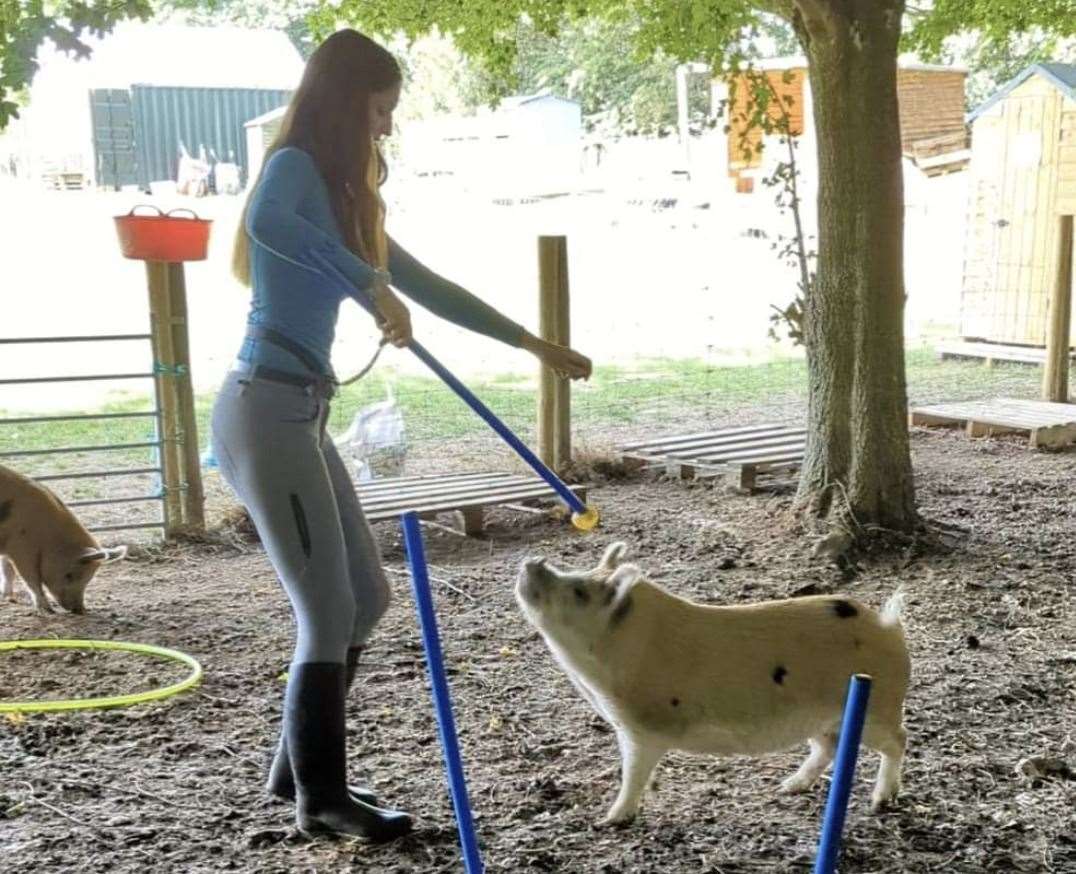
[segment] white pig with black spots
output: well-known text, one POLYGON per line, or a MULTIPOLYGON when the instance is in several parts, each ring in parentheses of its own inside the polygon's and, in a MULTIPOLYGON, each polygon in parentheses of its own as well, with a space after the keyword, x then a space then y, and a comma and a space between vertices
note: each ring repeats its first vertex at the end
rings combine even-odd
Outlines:
POLYGON ((616 733, 621 755, 621 790, 602 824, 624 823, 634 818, 656 765, 668 751, 725 755, 755 755, 783 751, 807 741, 811 752, 797 772, 782 782, 782 792, 801 792, 813 786, 833 759, 850 675, 869 674, 873 681, 863 738, 864 745, 881 753, 881 763, 870 801, 874 812, 898 795, 906 740, 902 711, 910 677, 910 660, 900 619, 903 599, 898 591, 879 612, 849 597, 817 596, 733 606, 703 606, 680 597, 647 579, 636 564, 623 564, 624 543, 610 545, 598 566, 590 571, 561 570, 539 557, 523 561, 515 589, 519 605, 577 688, 616 733))

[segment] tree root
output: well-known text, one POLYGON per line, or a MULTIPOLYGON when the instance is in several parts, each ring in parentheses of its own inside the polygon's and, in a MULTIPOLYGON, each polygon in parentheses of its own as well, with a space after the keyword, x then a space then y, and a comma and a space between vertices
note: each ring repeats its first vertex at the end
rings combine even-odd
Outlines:
POLYGON ((853 510, 844 484, 833 482, 796 504, 795 510, 808 536, 812 537, 811 556, 831 561, 846 574, 854 570, 855 558, 868 555, 874 556, 903 552, 908 563, 925 554, 950 552, 969 535, 968 529, 949 523, 918 517, 911 531, 902 531, 871 522, 862 522, 853 510))

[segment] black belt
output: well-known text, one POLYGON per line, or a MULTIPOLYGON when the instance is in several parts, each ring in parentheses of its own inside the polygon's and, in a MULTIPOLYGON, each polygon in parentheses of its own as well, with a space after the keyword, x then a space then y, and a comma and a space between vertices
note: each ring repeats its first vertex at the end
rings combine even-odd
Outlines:
POLYGON ((249 338, 267 341, 289 352, 313 372, 309 375, 297 374, 262 365, 251 365, 249 371, 251 377, 295 386, 314 391, 331 398, 335 393, 338 382, 334 374, 322 374, 320 362, 309 351, 292 339, 273 329, 261 326, 251 326, 246 333, 249 338))
POLYGON ((294 386, 323 396, 329 400, 335 395, 335 383, 315 376, 305 376, 261 365, 249 365, 245 368, 238 371, 252 378, 294 386))

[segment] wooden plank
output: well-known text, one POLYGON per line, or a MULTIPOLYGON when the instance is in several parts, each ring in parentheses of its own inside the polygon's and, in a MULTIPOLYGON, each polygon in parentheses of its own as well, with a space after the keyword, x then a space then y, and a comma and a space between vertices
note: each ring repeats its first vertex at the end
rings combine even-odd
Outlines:
POLYGON ((755 438, 730 437, 724 441, 713 440, 705 442, 695 442, 682 446, 673 445, 661 452, 629 454, 625 456, 659 461, 670 456, 685 458, 691 457, 701 454, 724 451, 733 451, 739 447, 770 443, 778 444, 806 440, 806 433, 787 433, 789 434, 761 435, 755 438))
POLYGON ((456 513, 462 532, 468 536, 476 536, 482 534, 484 530, 484 508, 480 506, 476 507, 471 507, 456 511, 456 513))
POLYGON ((913 408, 914 412, 932 412, 941 415, 960 413, 967 411, 996 411, 1001 409, 1051 417, 1055 419, 1071 415, 1076 409, 1076 404, 1057 403, 1045 401, 1007 398, 997 398, 986 401, 969 401, 917 406, 913 408))
POLYGON ((734 443, 724 444, 708 445, 686 450, 676 450, 664 453, 662 457, 675 458, 681 460, 687 460, 705 456, 723 456, 734 457, 740 452, 763 448, 771 448, 775 450, 790 446, 804 445, 806 438, 806 434, 790 434, 771 437, 760 438, 756 441, 739 441, 734 443))
POLYGON ((413 499, 429 495, 440 495, 450 493, 478 492, 491 489, 533 484, 545 482, 535 477, 512 476, 478 481, 458 481, 446 480, 418 485, 395 488, 388 486, 375 491, 358 489, 357 491, 362 501, 374 501, 403 498, 413 499))
POLYGON ((799 449, 781 453, 760 452, 752 453, 746 452, 733 457, 706 457, 690 460, 690 463, 700 467, 725 467, 746 464, 760 465, 794 461, 802 459, 805 451, 804 447, 799 449))
POLYGON ((756 487, 756 469, 750 465, 738 465, 731 470, 728 477, 729 484, 739 491, 748 493, 752 493, 756 487))
POLYGON ((1006 428, 1026 430, 1037 427, 1049 427, 1067 423, 1067 417, 1052 416, 1027 412, 1007 411, 1003 408, 985 408, 978 410, 954 410, 947 414, 941 414, 936 412, 919 417, 929 420, 921 424, 954 425, 970 422, 986 427, 1006 428))
POLYGON ((400 508, 384 508, 368 514, 367 518, 372 522, 396 519, 405 512, 414 511, 421 516, 426 515, 433 519, 439 514, 459 511, 473 507, 489 507, 517 502, 521 500, 534 500, 538 498, 551 498, 555 496, 548 494, 531 494, 484 502, 478 499, 467 502, 453 502, 435 503, 418 507, 409 506, 400 508))
POLYGON ((623 444, 618 447, 619 451, 646 449, 657 449, 682 442, 697 441, 705 441, 719 438, 729 435, 736 435, 772 431, 786 426, 768 425, 759 425, 743 426, 713 431, 700 432, 692 434, 645 440, 623 444))
POLYGON ((1058 425, 1032 429, 1030 436, 1030 445, 1034 448, 1055 448, 1076 442, 1076 423, 1072 424, 1058 425))
POLYGON ((545 482, 537 481, 478 489, 416 495, 387 495, 364 502, 364 509, 373 510, 388 507, 409 505, 422 506, 432 502, 456 501, 469 503, 478 500, 503 501, 504 497, 525 493, 530 494, 536 490, 542 493, 557 494, 545 482))
POLYGON ((985 437, 1014 432, 1028 432, 1031 447, 1051 447, 1063 445, 1076 441, 1076 405, 1007 398, 1002 398, 983 403, 978 402, 946 404, 914 409, 909 413, 912 424, 939 424, 951 426, 963 425, 969 437, 985 437))
POLYGON ((737 482, 747 483, 767 465, 773 467, 795 467, 801 463, 806 444, 806 429, 780 424, 752 425, 714 431, 672 436, 627 444, 620 448, 625 457, 641 457, 648 461, 662 463, 668 475, 685 479, 743 468, 745 472, 737 482))
POLYGON ((990 423, 986 423, 971 419, 966 424, 965 429, 968 436, 972 438, 991 437, 1000 434, 1006 434, 1029 429, 1022 427, 1002 426, 990 423))
POLYGON ((407 477, 395 477, 372 480, 358 483, 356 487, 361 492, 384 490, 393 490, 398 488, 431 483, 446 482, 463 482, 468 481, 479 482, 503 479, 507 476, 517 476, 519 475, 502 472, 490 473, 420 475, 407 477))
MULTIPOLYGON (((550 488, 532 487, 532 488, 459 498, 450 498, 443 500, 430 498, 419 504, 405 503, 399 505, 383 504, 366 512, 367 518, 373 521, 392 518, 408 511, 413 511, 420 514, 462 510, 470 507, 491 506, 541 498, 557 498, 556 493, 550 488)), ((577 487, 570 488, 578 494, 577 487)))
MULTIPOLYGON (((934 347, 941 357, 986 358, 1024 363, 1041 364, 1045 361, 1046 353, 1043 347, 969 341, 940 343, 934 347)), ((1070 352, 1070 358, 1076 361, 1076 351, 1070 352)))
POLYGON ((780 469, 795 469, 802 465, 803 451, 785 453, 781 455, 761 455, 757 458, 743 457, 732 459, 709 459, 705 458, 686 460, 670 459, 666 464, 666 473, 671 476, 679 476, 682 480, 733 472, 740 468, 748 468, 757 473, 780 469))
POLYGON ((406 495, 416 497, 426 494, 435 494, 442 493, 446 490, 455 490, 480 489, 526 482, 534 482, 534 478, 520 477, 511 479, 500 477, 501 478, 472 481, 461 481, 447 480, 420 485, 404 486, 397 488, 391 487, 391 480, 389 485, 384 485, 375 490, 370 490, 363 488, 356 489, 362 500, 376 500, 391 496, 406 495))
POLYGON ((734 466, 728 470, 727 479, 730 485, 735 489, 749 494, 760 490, 763 484, 760 478, 764 476, 771 482, 776 474, 789 474, 798 470, 802 465, 802 459, 797 459, 796 461, 770 465, 758 465, 750 464, 734 466))
POLYGON ((487 495, 500 494, 522 490, 530 490, 534 488, 549 488, 543 484, 538 482, 532 482, 489 487, 480 489, 456 489, 415 494, 406 494, 396 495, 386 494, 375 498, 359 499, 365 511, 388 506, 401 506, 405 504, 420 505, 432 500, 469 500, 476 497, 480 498, 487 495))
POLYGON ((981 401, 965 401, 915 406, 912 412, 919 413, 925 413, 930 415, 949 416, 961 416, 967 414, 972 414, 989 408, 987 402, 981 401))
POLYGON ((1016 409, 1020 409, 1050 415, 1055 417, 1076 415, 1076 403, 1052 402, 1053 401, 1007 398, 999 398, 995 403, 1016 409))
POLYGON ((924 412, 920 410, 913 410, 909 412, 909 425, 913 427, 952 427, 958 425, 959 421, 950 416, 924 412))

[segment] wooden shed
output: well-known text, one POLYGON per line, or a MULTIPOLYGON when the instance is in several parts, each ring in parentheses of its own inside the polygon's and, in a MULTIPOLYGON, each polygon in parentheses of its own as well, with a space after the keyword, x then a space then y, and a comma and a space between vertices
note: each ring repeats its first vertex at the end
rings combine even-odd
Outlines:
POLYGON ((968 116, 972 132, 972 153, 967 236, 961 306, 960 333, 965 340, 1042 347, 1046 342, 1049 303, 1059 272, 1061 216, 1076 214, 1076 65, 1045 63, 1029 67, 968 116))
MULTIPOLYGON (((898 71, 898 95, 903 153, 925 172, 933 173, 962 168, 968 160, 965 114, 965 83, 967 72, 962 68, 901 61, 898 71)), ((812 127, 804 115, 804 107, 810 98, 804 84, 809 86, 807 62, 802 56, 769 59, 756 66, 765 74, 778 98, 783 102, 790 96, 792 100, 788 108, 791 132, 797 138, 812 127)), ((750 132, 745 142, 743 117, 750 91, 746 78, 740 77, 732 90, 732 100, 729 108, 728 159, 728 174, 737 180, 762 166, 762 158, 757 151, 763 135, 758 129, 750 132)), ((750 184, 737 184, 738 191, 750 191, 750 184)))

